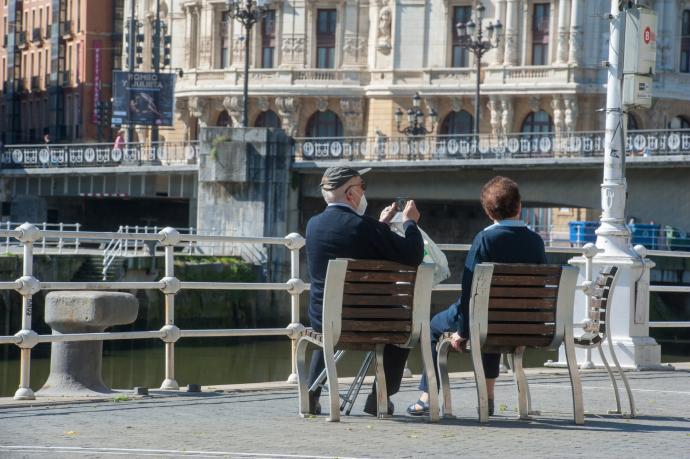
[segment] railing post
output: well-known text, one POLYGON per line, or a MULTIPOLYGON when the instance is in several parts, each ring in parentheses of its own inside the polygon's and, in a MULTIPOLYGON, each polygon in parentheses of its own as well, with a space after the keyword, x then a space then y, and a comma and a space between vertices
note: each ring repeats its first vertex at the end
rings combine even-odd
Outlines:
POLYGON ((17 345, 21 348, 20 355, 20 378, 19 387, 15 393, 14 400, 35 400, 35 395, 30 386, 31 349, 38 343, 38 336, 32 329, 32 295, 41 289, 38 282, 33 276, 33 252, 34 242, 41 238, 41 234, 36 226, 26 223, 17 228, 22 234, 17 238, 23 245, 23 265, 22 276, 18 281, 21 287, 17 289, 22 296, 22 330, 16 334, 23 339, 17 345))
POLYGON ((174 314, 175 310, 174 305, 175 295, 179 289, 179 281, 174 274, 174 248, 180 239, 178 230, 167 227, 159 232, 161 238, 160 242, 164 247, 164 265, 165 275, 162 281, 164 285, 162 289, 165 296, 165 324, 162 330, 166 333, 162 339, 165 341, 165 379, 161 386, 161 390, 179 390, 179 385, 175 379, 175 370, 174 349, 175 343, 179 338, 180 333, 179 328, 174 325, 174 314))
MULTIPOLYGON (((136 256, 138 248, 138 243, 139 243, 138 239, 135 239, 134 242, 134 246, 133 250, 134 252, 134 256, 136 256)), ((134 229, 135 234, 138 234, 139 232, 139 227, 137 224, 134 229)))
MULTIPOLYGON (((10 240, 10 236, 7 236, 6 241, 6 253, 9 253, 10 240)), ((11 230, 11 223, 9 220, 6 225, 7 232, 11 230)))
MULTIPOLYGON (((62 254, 63 242, 63 238, 62 234, 61 234, 58 240, 58 254, 62 254)), ((60 222, 62 223, 59 223, 59 230, 61 233, 64 229, 64 223, 60 222)), ((45 238, 44 236, 44 240, 45 242, 45 238)))
MULTIPOLYGON (((129 241, 128 239, 124 239, 123 242, 124 248, 123 252, 124 256, 127 256, 128 252, 129 241)), ((129 234, 129 227, 127 224, 124 229, 124 233, 129 234)))
POLYGON ((80 243, 79 239, 78 234, 80 230, 81 225, 78 223, 76 223, 75 226, 76 232, 77 234, 75 240, 75 254, 79 253, 79 249, 80 243))
MULTIPOLYGON (((305 289, 304 283, 300 278, 300 260, 299 253, 301 248, 304 247, 306 241, 302 236, 296 233, 290 233, 286 238, 286 246, 290 251, 290 274, 291 278, 289 282, 292 286, 288 291, 291 296, 291 322, 290 327, 300 327, 300 295, 305 289)), ((291 373, 286 381, 289 383, 297 383, 296 354, 296 346, 299 336, 291 335, 291 373)))

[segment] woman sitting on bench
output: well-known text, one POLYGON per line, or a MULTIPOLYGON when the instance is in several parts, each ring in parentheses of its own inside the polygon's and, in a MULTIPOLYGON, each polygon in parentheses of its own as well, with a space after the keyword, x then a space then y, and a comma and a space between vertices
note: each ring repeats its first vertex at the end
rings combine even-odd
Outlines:
MULTIPOLYGON (((546 260, 544 243, 540 236, 531 230, 520 220, 521 206, 521 198, 517 184, 512 180, 498 175, 485 184, 481 192, 480 202, 486 214, 494 223, 477 234, 474 239, 466 259, 462 280, 462 289, 460 298, 447 309, 434 316, 430 322, 432 351, 434 360, 434 368, 438 373, 436 344, 443 333, 452 332, 452 348, 461 352, 469 336, 469 304, 474 270, 476 265, 484 262, 545 264, 546 260)), ((482 359, 487 381, 487 389, 489 401, 489 414, 494 415, 494 391, 495 381, 499 374, 500 354, 483 354, 482 359)), ((428 382, 423 374, 419 387, 422 392, 418 400, 406 409, 409 414, 415 416, 428 415, 428 382)))

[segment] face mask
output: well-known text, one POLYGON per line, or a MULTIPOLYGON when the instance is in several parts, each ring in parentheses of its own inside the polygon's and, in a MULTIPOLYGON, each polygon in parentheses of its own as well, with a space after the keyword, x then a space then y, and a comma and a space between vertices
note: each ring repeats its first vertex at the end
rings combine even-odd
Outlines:
POLYGON ((356 210, 355 211, 358 215, 363 216, 365 213, 367 206, 367 202, 366 197, 363 193, 362 195, 356 210))

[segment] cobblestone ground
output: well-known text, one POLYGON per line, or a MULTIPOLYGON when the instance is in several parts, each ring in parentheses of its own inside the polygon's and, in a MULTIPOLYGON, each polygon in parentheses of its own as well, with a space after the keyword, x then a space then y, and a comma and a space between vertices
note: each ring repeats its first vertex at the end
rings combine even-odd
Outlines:
MULTIPOLYGON (((466 375, 452 379, 454 410, 458 417, 435 424, 405 415, 405 406, 417 399, 418 393, 415 380, 406 380, 401 391, 393 397, 397 412, 392 419, 378 420, 361 412, 365 396, 360 395, 351 416, 344 416, 341 423, 328 423, 323 416, 303 419, 297 416, 297 399, 295 386, 251 391, 228 390, 198 394, 155 395, 146 399, 36 406, 0 405, 0 456, 13 458, 74 457, 351 457, 486 457, 492 455, 507 457, 690 457, 690 369, 687 365, 674 372, 643 372, 630 374, 639 413, 635 420, 605 413, 616 405, 609 381, 603 372, 587 372, 583 376, 586 417, 585 426, 575 426, 572 420, 569 378, 564 372, 529 371, 533 404, 542 414, 531 421, 516 420, 515 390, 510 376, 501 376, 496 391, 498 415, 492 418, 490 424, 480 426, 476 419, 476 394, 473 380, 466 375)), ((325 409, 328 397, 321 397, 325 409)))

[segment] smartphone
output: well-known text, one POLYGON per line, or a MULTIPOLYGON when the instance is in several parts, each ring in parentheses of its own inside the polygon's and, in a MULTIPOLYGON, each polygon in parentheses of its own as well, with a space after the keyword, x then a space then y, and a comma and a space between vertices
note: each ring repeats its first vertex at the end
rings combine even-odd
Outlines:
POLYGON ((402 212, 405 208, 406 204, 409 199, 410 198, 402 197, 396 197, 395 200, 398 211, 402 212))

